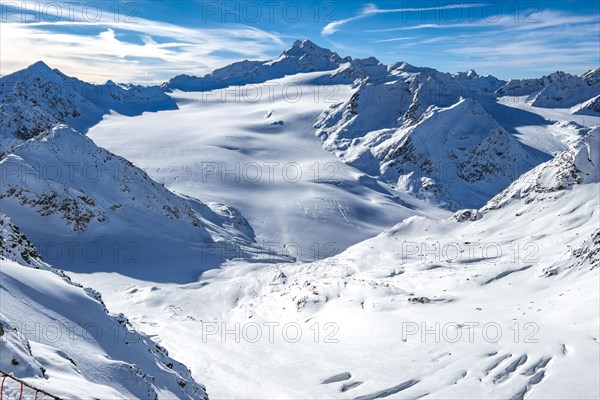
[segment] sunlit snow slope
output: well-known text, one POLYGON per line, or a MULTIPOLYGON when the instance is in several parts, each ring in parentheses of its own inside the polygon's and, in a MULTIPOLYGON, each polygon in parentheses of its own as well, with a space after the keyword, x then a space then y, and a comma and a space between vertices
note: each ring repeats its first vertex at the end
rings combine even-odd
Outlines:
POLYGON ((175 192, 199 198, 206 202, 216 201, 234 205, 248 219, 256 234, 258 243, 282 252, 287 251, 293 256, 309 261, 330 256, 359 241, 375 235, 406 216, 428 212, 444 214, 422 203, 415 211, 418 201, 401 195, 343 162, 323 148, 314 133, 313 124, 319 114, 333 102, 350 96, 350 87, 340 85, 315 85, 310 82, 332 73, 313 72, 270 81, 262 85, 237 87, 207 92, 175 92, 171 95, 177 100, 179 110, 145 114, 134 118, 112 115, 90 130, 89 137, 98 144, 134 162, 156 180, 175 192))
POLYGON ((595 399, 599 396, 600 237, 598 200, 600 151, 599 132, 596 128, 550 161, 525 174, 480 210, 462 211, 447 219, 410 217, 379 236, 352 247, 336 257, 309 264, 257 265, 238 263, 205 274, 198 283, 152 291, 147 283, 130 281, 106 285, 107 296, 116 307, 127 312, 142 329, 153 334, 203 378, 216 398, 434 398, 546 399, 551 398, 595 399), (193 349, 180 338, 195 338, 193 349))

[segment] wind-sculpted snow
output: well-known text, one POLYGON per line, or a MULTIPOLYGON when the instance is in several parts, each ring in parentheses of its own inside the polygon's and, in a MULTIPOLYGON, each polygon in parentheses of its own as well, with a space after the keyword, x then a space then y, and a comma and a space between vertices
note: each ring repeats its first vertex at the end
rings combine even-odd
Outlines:
POLYGON ((109 81, 104 85, 93 85, 65 75, 57 70, 53 70, 41 61, 25 69, 0 78, 1 95, 0 100, 0 128, 2 141, 0 152, 6 152, 16 141, 29 139, 61 123, 65 123, 78 130, 84 132, 101 120, 103 115, 113 111, 125 115, 138 115, 145 111, 155 111, 177 108, 175 102, 157 87, 133 87, 125 89, 109 81))
MULTIPOLYGON (((165 349, 152 341, 149 337, 136 331, 124 315, 109 315, 98 292, 74 283, 61 271, 54 270, 41 260, 29 241, 6 216, 0 215, 2 223, 0 254, 0 296, 2 300, 0 315, 0 370, 11 373, 32 385, 64 398, 133 398, 153 400, 160 399, 207 399, 205 388, 194 381, 187 367, 171 358, 165 349)), ((3 396, 18 396, 19 390, 9 379, 3 386, 3 396)), ((33 390, 25 388, 24 398, 33 398, 33 390)))

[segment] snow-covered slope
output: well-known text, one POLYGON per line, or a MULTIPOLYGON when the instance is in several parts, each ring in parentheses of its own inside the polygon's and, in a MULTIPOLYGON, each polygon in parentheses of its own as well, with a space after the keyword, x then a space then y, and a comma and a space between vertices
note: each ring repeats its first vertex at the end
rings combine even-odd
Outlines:
POLYGON ((147 113, 140 117, 109 116, 89 131, 89 137, 98 144, 136 163, 154 179, 165 184, 170 190, 207 201, 217 201, 233 205, 246 217, 255 231, 258 243, 309 261, 330 256, 395 224, 400 218, 422 212, 441 213, 409 196, 397 193, 387 185, 367 176, 363 172, 344 163, 323 148, 312 127, 317 116, 335 100, 349 97, 350 87, 345 85, 315 85, 314 81, 330 76, 330 71, 299 74, 270 81, 261 86, 263 95, 249 100, 243 96, 253 85, 199 93, 178 91, 173 93, 179 104, 179 110, 153 114, 147 113), (292 91, 286 96, 285 87, 294 87, 298 94, 291 102, 292 91), (160 158, 154 155, 160 149, 160 158))
POLYGON ((573 114, 589 115, 599 117, 600 117, 600 94, 599 96, 594 97, 589 100, 582 103, 574 107, 573 114))
MULTIPOLYGON (((22 229, 1 217, 2 243, 7 268, 2 267, 2 333, 25 369, 18 374, 36 379, 48 363, 46 389, 61 393, 53 376, 73 383, 73 390, 98 391, 97 397, 204 396, 202 388, 189 381, 184 368, 163 357, 153 343, 164 345, 220 398, 495 398, 499 399, 600 398, 599 244, 600 132, 595 111, 600 81, 599 69, 577 76, 557 72, 541 79, 504 81, 470 71, 450 74, 401 62, 386 66, 373 57, 364 59, 343 58, 308 41, 298 41, 275 60, 238 62, 203 77, 178 76, 158 89, 106 83, 122 94, 94 102, 84 95, 63 96, 50 85, 69 86, 71 79, 40 64, 5 78, 11 89, 2 98, 2 140, 0 205, 22 229), (27 318, 48 323, 54 318, 80 328, 88 325, 71 300, 103 328, 111 322, 130 330, 123 317, 104 314, 98 292, 73 285, 68 277, 40 260, 40 255, 54 266, 67 269, 76 280, 100 289, 110 309, 125 313, 140 330, 145 358, 129 344, 125 349, 99 338, 88 347, 81 341, 67 352, 63 345, 30 338, 26 330, 12 331, 27 318), (136 92, 132 107, 119 99, 136 92), (190 382, 178 391, 177 378, 190 382)), ((87 391, 72 396, 91 397, 87 391)))
MULTIPOLYGON (((4 215, 0 215, 1 232, 0 253, 0 370, 14 375, 34 386, 61 397, 86 399, 101 398, 124 399, 133 398, 153 400, 160 399, 207 399, 205 388, 194 381, 187 367, 171 358, 165 349, 155 343, 147 336, 136 331, 123 315, 109 315, 98 292, 73 283, 62 271, 54 270, 41 260, 26 236, 4 215)), ((19 395, 19 388, 10 379, 5 382, 2 395, 12 398, 19 395)), ((34 390, 26 388, 22 398, 34 398, 34 390)))
MULTIPOLYGON (((554 121, 544 119, 532 112, 517 112, 507 99, 527 95, 525 101, 531 108, 550 107, 569 108, 600 93, 597 70, 578 76, 558 72, 538 79, 502 81, 491 76, 483 77, 472 71, 455 74, 444 73, 428 68, 418 68, 403 62, 388 66, 387 70, 373 69, 371 73, 357 73, 358 77, 364 76, 349 100, 340 102, 325 110, 316 122, 315 127, 326 148, 347 162, 370 175, 375 176, 421 197, 426 197, 452 208, 479 207, 509 184, 513 179, 554 154, 555 149, 562 150, 567 143, 563 143, 552 125, 554 121), (532 133, 514 140, 513 135, 520 134, 523 129, 532 133), (498 104, 496 96, 504 96, 503 105, 498 104)), ((595 115, 593 99, 574 108, 575 113, 595 115)), ((351 64, 346 64, 344 74, 353 69, 351 64)))
POLYGON ((322 113, 315 125, 324 147, 359 169, 420 197, 428 198, 451 208, 480 206, 510 183, 515 177, 543 160, 524 150, 488 112, 495 101, 495 91, 506 83, 491 76, 481 76, 472 71, 454 74, 443 73, 429 68, 418 68, 406 63, 397 63, 382 69, 373 70, 359 83, 349 100, 337 103, 322 113))
POLYGON ((537 167, 522 176, 501 193, 494 197, 483 209, 487 210, 501 208, 516 201, 528 204, 541 201, 554 201, 556 197, 555 193, 572 188, 576 185, 588 183, 593 184, 600 182, 600 127, 588 129, 586 135, 552 160, 537 167))
POLYGON ((45 268, 46 266, 35 247, 29 240, 27 236, 21 232, 19 228, 4 214, 0 214, 0 248, 2 252, 2 258, 14 261, 20 264, 36 268, 45 268))
POLYGON ((600 397, 600 345, 600 294, 598 238, 598 190, 599 132, 597 128, 554 159, 525 174, 483 209, 471 212, 477 218, 408 218, 379 236, 356 245, 337 256, 309 264, 257 265, 233 263, 222 270, 206 272, 200 281, 191 285, 165 287, 159 292, 149 291, 142 282, 123 280, 106 288, 109 303, 131 315, 133 320, 158 337, 204 378, 216 397, 239 398, 451 398, 541 399, 554 398, 594 399, 600 397), (200 331, 204 342, 192 350, 178 339, 200 331), (522 187, 546 187, 532 198, 522 187), (234 363, 244 357, 252 358, 252 369, 234 363))
POLYGON ((0 193, 0 207, 39 245, 39 249, 45 257, 52 253, 52 264, 65 268, 80 270, 112 270, 143 276, 152 276, 156 279, 192 279, 205 269, 216 266, 225 259, 223 248, 239 248, 235 256, 250 256, 249 251, 260 252, 254 242, 254 232, 242 215, 235 209, 216 203, 210 207, 194 199, 179 197, 151 179, 148 175, 130 162, 99 147, 87 137, 65 126, 58 126, 16 146, 0 162, 2 185, 0 193), (181 260, 189 261, 178 270, 166 273, 163 266, 178 253, 181 260), (175 243, 188 242, 181 252, 175 243))
MULTIPOLYGON (((326 147, 330 149, 338 148, 342 150, 349 146, 352 139, 361 138, 370 132, 382 129, 390 129, 419 121, 430 106, 448 107, 457 102, 461 97, 476 98, 488 96, 505 82, 492 77, 481 77, 473 71, 451 75, 428 68, 418 68, 406 63, 399 63, 387 67, 387 69, 377 68, 364 73, 364 77, 350 99, 334 105, 323 113, 316 125, 325 142, 326 147)), ((333 78, 347 69, 362 71, 362 61, 355 65, 351 64, 334 73, 333 78)))
POLYGON ((108 113, 112 110, 123 115, 138 115, 145 111, 155 111, 176 108, 176 103, 157 87, 134 87, 125 89, 109 81, 104 85, 93 85, 65 75, 40 61, 25 69, 0 78, 1 95, 0 100, 0 136, 1 140, 0 152, 5 152, 19 140, 26 140, 61 123, 65 123, 82 132, 99 122, 104 114, 108 113))

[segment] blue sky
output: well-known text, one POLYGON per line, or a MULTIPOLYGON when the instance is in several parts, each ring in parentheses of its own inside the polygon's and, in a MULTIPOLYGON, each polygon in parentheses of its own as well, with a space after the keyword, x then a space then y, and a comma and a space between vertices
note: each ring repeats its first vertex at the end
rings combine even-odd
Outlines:
POLYGON ((216 68, 241 59, 272 59, 295 40, 307 38, 344 56, 361 57, 375 56, 385 63, 404 61, 420 66, 427 66, 450 72, 474 69, 481 74, 492 74, 504 79, 539 76, 558 70, 580 73, 600 65, 600 6, 595 1, 452 1, 287 1, 275 0, 253 1, 150 0, 132 1, 119 0, 58 2, 24 0, 2 1, 0 31, 0 74, 7 74, 41 59, 65 72, 89 81, 102 82, 108 79, 156 84, 180 73, 203 75, 216 68))

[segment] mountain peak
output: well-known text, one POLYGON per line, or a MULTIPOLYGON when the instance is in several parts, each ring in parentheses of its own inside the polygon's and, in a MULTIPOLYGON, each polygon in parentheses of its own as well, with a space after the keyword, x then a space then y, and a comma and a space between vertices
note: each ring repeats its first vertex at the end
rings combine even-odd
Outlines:
POLYGON ((33 72, 40 73, 54 73, 55 71, 51 68, 44 62, 40 60, 41 61, 38 61, 26 68, 26 70, 33 72))
POLYGON ((0 79, 5 85, 6 90, 15 83, 21 82, 30 84, 32 80, 36 80, 40 79, 45 82, 48 81, 56 81, 61 76, 65 76, 58 70, 50 67, 42 61, 38 61, 25 68, 1 77, 0 79))
POLYGON ((288 56, 297 57, 299 58, 306 54, 313 55, 330 55, 337 54, 328 49, 323 48, 317 45, 313 42, 307 39, 302 40, 296 40, 292 45, 292 46, 283 52, 283 55, 288 56))
POLYGON ((315 44, 315 43, 308 39, 302 39, 304 40, 297 39, 292 45, 292 47, 301 47, 301 48, 305 46, 313 46, 320 47, 315 44))

